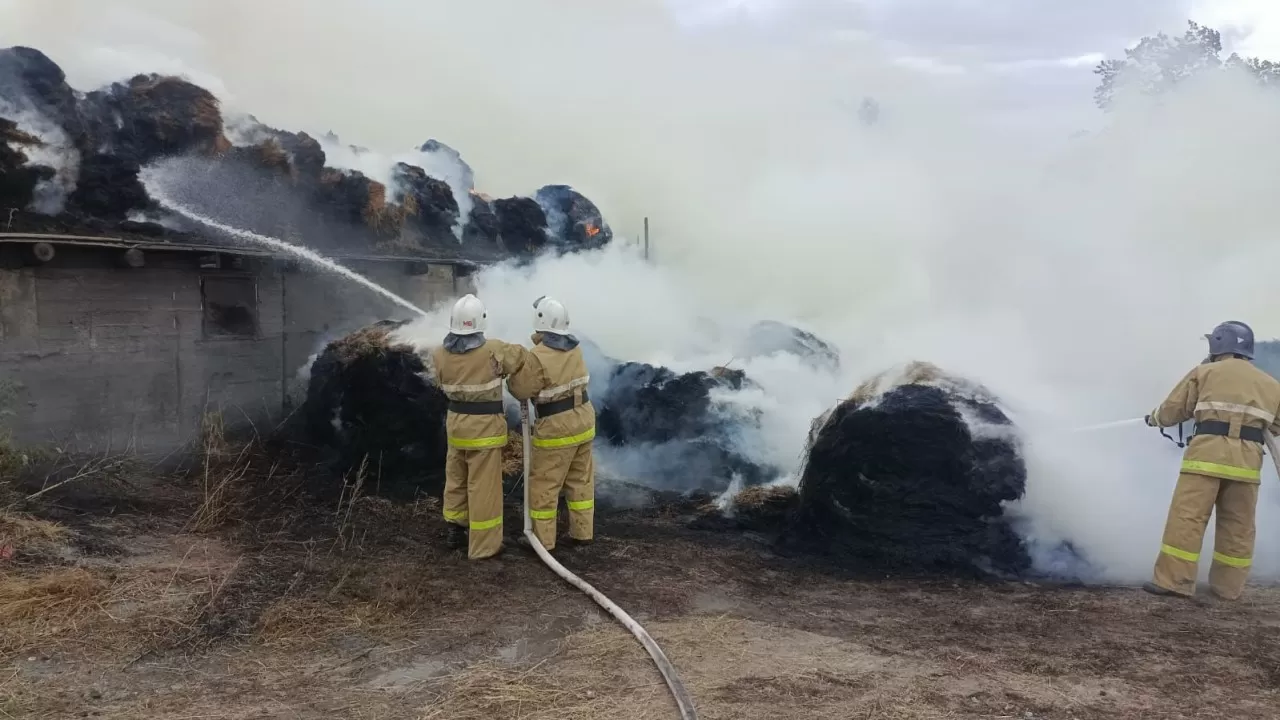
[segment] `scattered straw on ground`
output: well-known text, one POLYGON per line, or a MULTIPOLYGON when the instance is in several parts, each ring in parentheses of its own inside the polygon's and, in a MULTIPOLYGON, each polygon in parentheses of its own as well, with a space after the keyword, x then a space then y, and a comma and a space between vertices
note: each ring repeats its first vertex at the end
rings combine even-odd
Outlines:
POLYGON ((57 553, 69 539, 70 534, 65 527, 57 523, 39 519, 20 513, 0 510, 0 568, 4 567, 5 562, 27 557, 37 557, 57 553))

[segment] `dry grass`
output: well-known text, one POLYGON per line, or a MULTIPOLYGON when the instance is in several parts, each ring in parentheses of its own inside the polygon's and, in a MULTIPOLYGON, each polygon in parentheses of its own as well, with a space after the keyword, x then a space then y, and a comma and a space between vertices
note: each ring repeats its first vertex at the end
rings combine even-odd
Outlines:
POLYGON ((0 509, 0 569, 7 561, 55 555, 64 547, 70 536, 69 530, 60 524, 36 518, 26 514, 0 509))
MULTIPOLYGON (((187 529, 201 533, 208 532, 223 526, 231 519, 234 511, 241 505, 248 490, 247 484, 256 461, 257 438, 252 439, 237 450, 232 448, 226 440, 224 422, 220 413, 206 413, 202 420, 201 449, 201 502, 187 524, 187 529)), ((278 465, 274 464, 267 470, 265 482, 269 483, 275 474, 278 465)))
POLYGON ((100 605, 109 585, 101 576, 81 568, 55 570, 44 574, 7 573, 0 577, 0 657, 42 645, 51 637, 82 623, 87 616, 100 612, 100 605))

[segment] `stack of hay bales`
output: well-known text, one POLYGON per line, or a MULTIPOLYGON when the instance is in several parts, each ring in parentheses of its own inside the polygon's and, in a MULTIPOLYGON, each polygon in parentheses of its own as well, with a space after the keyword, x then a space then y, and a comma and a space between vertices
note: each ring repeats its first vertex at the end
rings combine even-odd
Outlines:
MULTIPOLYGON (((538 199, 516 197, 493 202, 473 192, 471 171, 455 150, 433 139, 421 149, 454 165, 462 199, 473 201, 466 217, 447 179, 405 162, 389 168, 389 185, 353 170, 328 167, 321 143, 304 133, 293 133, 265 126, 250 116, 228 135, 217 97, 183 78, 154 74, 140 75, 85 94, 72 90, 59 66, 38 50, 18 47, 0 51, 0 206, 33 211, 18 218, 21 230, 48 231, 57 228, 140 231, 130 217, 165 214, 138 180, 141 169, 163 158, 182 158, 183 168, 167 179, 171 196, 198 211, 247 230, 270 235, 300 237, 317 250, 391 248, 412 255, 456 248, 458 227, 478 257, 497 259, 510 254, 526 260, 553 245, 558 253, 602 247, 613 237, 595 205, 568 186, 549 186, 538 192, 538 199), (36 202, 39 184, 49 181, 60 170, 69 176, 60 180, 70 195, 53 204, 36 202), (64 156, 63 168, 28 164, 37 146, 41 157, 64 156), (41 126, 49 137, 34 138, 23 122, 41 126)), ((164 235, 175 222, 147 226, 149 233, 164 235)), ((178 220, 179 233, 193 230, 178 220)))

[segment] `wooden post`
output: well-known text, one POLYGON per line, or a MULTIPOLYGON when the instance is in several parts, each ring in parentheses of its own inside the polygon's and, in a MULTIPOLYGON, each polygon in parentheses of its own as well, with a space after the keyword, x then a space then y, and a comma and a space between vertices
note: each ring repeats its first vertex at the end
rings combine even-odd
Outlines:
POLYGON ((645 260, 649 260, 650 250, 649 227, 649 219, 646 215, 644 219, 644 247, 643 251, 645 260))

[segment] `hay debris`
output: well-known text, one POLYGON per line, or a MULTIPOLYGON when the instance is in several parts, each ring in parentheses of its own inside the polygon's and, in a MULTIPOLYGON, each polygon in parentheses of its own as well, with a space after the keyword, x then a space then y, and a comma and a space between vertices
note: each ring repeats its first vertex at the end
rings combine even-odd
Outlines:
POLYGON ((503 474, 506 478, 523 474, 524 460, 524 449, 522 432, 518 430, 509 430, 507 444, 503 449, 503 474))
POLYGON ((54 555, 61 551, 70 537, 70 532, 62 525, 33 517, 25 514, 8 511, 0 511, 0 568, 7 561, 18 558, 54 555))
POLYGON ((70 568, 36 576, 15 573, 0 577, 0 626, 12 627, 11 623, 31 619, 38 616, 43 623, 60 622, 64 624, 82 616, 97 608, 99 598, 106 592, 108 585, 102 578, 82 568, 70 568))

